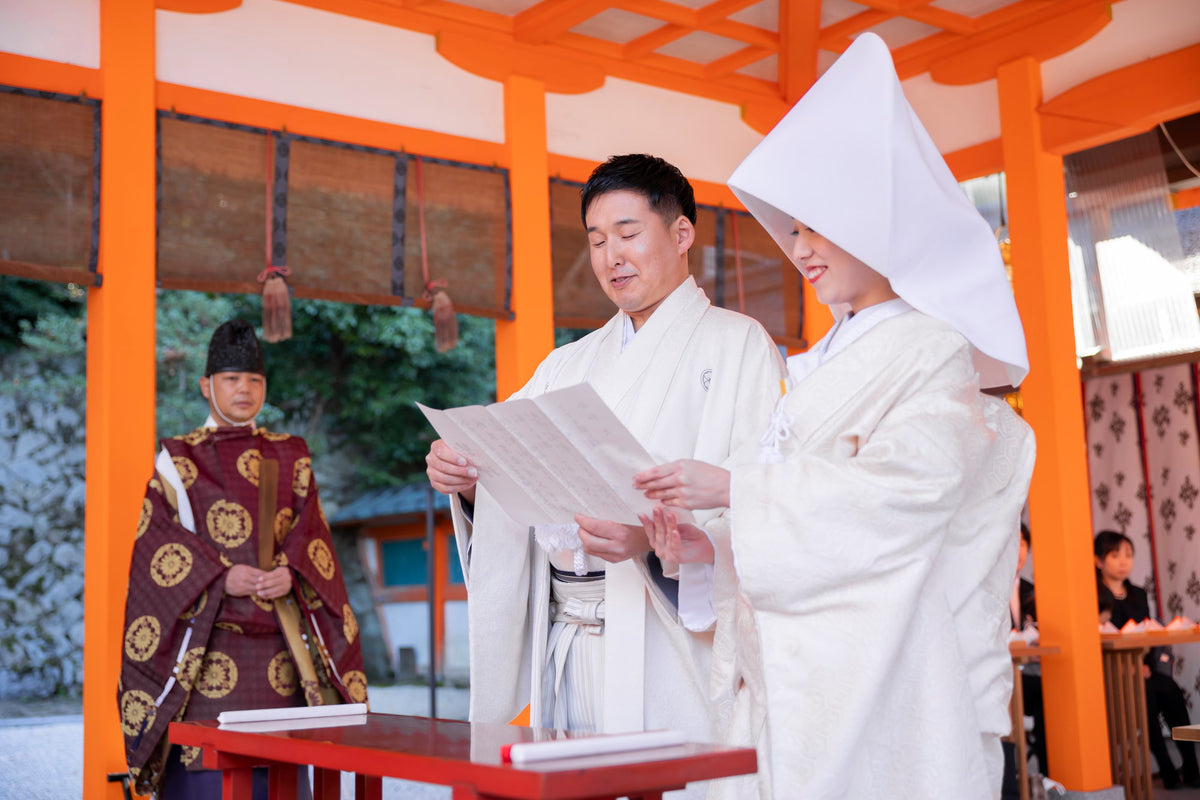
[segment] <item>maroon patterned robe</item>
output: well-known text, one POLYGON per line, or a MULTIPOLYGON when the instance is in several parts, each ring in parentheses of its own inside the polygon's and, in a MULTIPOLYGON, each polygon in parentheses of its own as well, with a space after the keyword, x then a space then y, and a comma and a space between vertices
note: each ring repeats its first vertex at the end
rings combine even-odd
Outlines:
MULTIPOLYGON (((157 473, 149 481, 138 526, 130 573, 118 701, 128 763, 139 792, 153 791, 161 779, 167 751, 166 732, 170 720, 214 718, 224 710, 320 704, 336 697, 342 702, 366 702, 366 687, 357 623, 350 606, 312 474, 311 459, 304 439, 247 427, 204 428, 162 442, 181 477, 195 520, 196 534, 180 525, 176 493, 157 473), (293 591, 287 600, 298 607, 309 645, 285 636, 272 601, 224 595, 225 575, 232 564, 258 565, 258 472, 262 459, 278 460, 279 475, 274 522, 275 563, 292 569, 293 591)), ((198 751, 185 747, 181 759, 191 768, 199 768, 198 751)))

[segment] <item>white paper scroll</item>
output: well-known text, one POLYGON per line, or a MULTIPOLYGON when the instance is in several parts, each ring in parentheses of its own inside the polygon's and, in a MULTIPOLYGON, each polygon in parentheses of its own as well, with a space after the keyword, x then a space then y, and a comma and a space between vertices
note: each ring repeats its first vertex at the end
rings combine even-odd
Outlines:
POLYGON ((576 514, 637 525, 637 513, 649 514, 655 504, 633 488, 633 475, 656 463, 589 384, 584 383, 535 397, 482 406, 469 406, 440 411, 417 404, 441 437, 451 448, 469 457, 480 473, 479 481, 514 521, 525 524, 572 523, 576 514))

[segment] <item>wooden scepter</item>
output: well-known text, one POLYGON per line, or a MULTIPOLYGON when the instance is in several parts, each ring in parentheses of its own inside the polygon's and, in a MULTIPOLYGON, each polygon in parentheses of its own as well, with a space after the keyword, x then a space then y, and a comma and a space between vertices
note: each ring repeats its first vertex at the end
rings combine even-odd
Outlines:
MULTIPOLYGON (((296 667, 297 675, 307 705, 328 705, 342 702, 340 695, 319 677, 317 666, 321 657, 312 652, 313 643, 293 592, 274 600, 272 605, 296 667)), ((259 568, 266 571, 274 570, 275 521, 278 485, 278 460, 264 458, 259 467, 258 542, 259 568)))

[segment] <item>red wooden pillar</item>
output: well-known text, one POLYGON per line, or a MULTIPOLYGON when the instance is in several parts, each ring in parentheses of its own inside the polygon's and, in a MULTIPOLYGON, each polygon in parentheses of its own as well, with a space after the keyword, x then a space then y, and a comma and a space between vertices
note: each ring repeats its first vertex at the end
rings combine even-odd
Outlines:
POLYGON ((1045 151, 1042 138, 1040 64, 1028 57, 1002 65, 997 72, 1014 275, 1013 284, 1028 343, 1030 373, 1023 385, 1024 416, 1037 434, 1037 460, 1030 495, 1031 526, 1037 545, 1033 551, 1041 644, 1060 648, 1060 655, 1042 658, 1042 676, 1050 775, 1072 790, 1089 791, 1112 786, 1107 734, 1091 536, 1089 489, 1079 373, 1076 363, 1067 249, 1067 226, 1062 158, 1045 151))
POLYGON ((510 151, 510 181, 512 201, 513 250, 512 303, 515 319, 497 322, 495 339, 497 399, 505 399, 527 382, 540 362, 553 348, 553 283, 550 241, 550 222, 545 99, 545 84, 542 80, 515 75, 506 79, 504 96, 506 143, 510 151))
POLYGON ((104 283, 88 292, 86 459, 84 711, 83 796, 88 800, 121 798, 121 784, 106 782, 107 773, 126 770, 116 697, 129 560, 143 492, 153 461, 155 420, 155 0, 102 0, 100 7, 102 114, 101 223, 98 266, 104 283))

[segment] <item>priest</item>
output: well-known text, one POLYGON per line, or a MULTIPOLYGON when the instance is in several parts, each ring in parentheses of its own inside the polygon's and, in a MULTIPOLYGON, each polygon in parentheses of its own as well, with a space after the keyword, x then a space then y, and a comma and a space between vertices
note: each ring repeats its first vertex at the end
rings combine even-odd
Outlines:
POLYGON ((963 193, 903 95, 887 46, 877 35, 862 34, 735 171, 729 184, 839 319, 831 331, 809 351, 788 361, 790 388, 769 417, 758 455, 727 470, 687 460, 649 469, 635 479, 651 498, 686 508, 729 507, 703 531, 659 507, 645 523, 660 557, 713 564, 717 635, 713 683, 730 743, 758 745, 759 778, 713 783, 711 798, 999 798, 1003 763, 1000 739, 1010 728, 1009 600, 1017 557, 1016 530, 1034 466, 1033 434, 1002 398, 985 395, 1019 385, 1028 369, 1022 327, 993 233, 963 193))
MULTIPOLYGON (((132 559, 126 607, 118 704, 128 763, 137 791, 169 800, 219 796, 222 773, 201 769, 198 748, 170 746, 166 730, 173 719, 214 719, 221 711, 366 701, 366 686, 358 630, 318 497, 307 444, 301 438, 255 426, 266 390, 263 357, 253 329, 248 323, 235 319, 215 329, 200 387, 210 412, 202 428, 164 440, 142 504, 132 559)), ((255 796, 265 796, 265 774, 256 776, 255 796)))
MULTIPOLYGON (((690 632, 683 623, 695 605, 679 593, 674 567, 654 559, 642 528, 579 517, 566 532, 515 524, 477 481, 476 465, 438 440, 427 455, 428 475, 435 489, 451 495, 455 529, 468 590, 473 721, 509 722, 528 706, 532 726, 610 732, 675 727, 701 740, 713 737, 707 687, 712 632, 690 632)), ((761 422, 780 394, 783 361, 763 327, 751 318, 713 306, 688 272, 688 253, 695 240, 696 210, 692 187, 678 169, 658 157, 624 154, 597 167, 582 190, 581 209, 594 275, 618 311, 604 327, 549 354, 527 385, 512 397, 530 397, 583 382, 589 382, 655 459, 702 458, 720 463, 739 446, 757 442, 761 422)))

